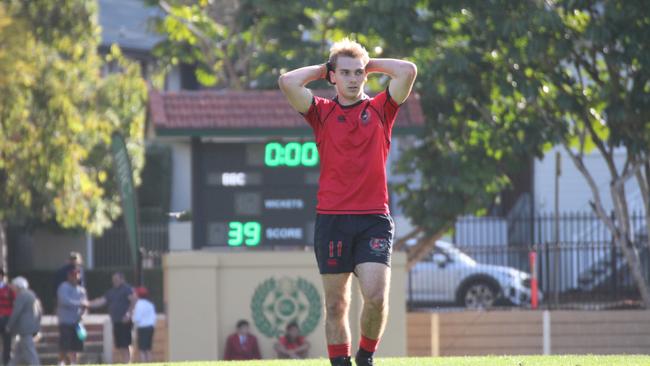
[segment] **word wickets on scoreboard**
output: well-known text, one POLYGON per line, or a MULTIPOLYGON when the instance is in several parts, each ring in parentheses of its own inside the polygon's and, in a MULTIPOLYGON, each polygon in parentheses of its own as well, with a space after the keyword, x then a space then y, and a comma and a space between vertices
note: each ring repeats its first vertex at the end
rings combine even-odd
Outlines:
POLYGON ((290 142, 270 141, 265 143, 201 143, 201 156, 199 164, 200 185, 197 203, 199 215, 195 234, 199 243, 214 247, 249 247, 290 245, 299 246, 312 244, 319 168, 319 159, 316 144, 312 142, 290 142))

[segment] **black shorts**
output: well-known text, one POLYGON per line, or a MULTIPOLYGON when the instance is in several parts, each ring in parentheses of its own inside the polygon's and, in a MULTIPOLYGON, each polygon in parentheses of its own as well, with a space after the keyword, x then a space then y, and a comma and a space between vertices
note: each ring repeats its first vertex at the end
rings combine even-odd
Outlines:
POLYGON ((59 324, 59 350, 64 353, 69 352, 79 352, 83 351, 83 341, 80 340, 77 334, 77 324, 59 324))
POLYGON ((138 349, 141 351, 150 351, 152 348, 152 342, 154 331, 154 326, 146 327, 137 328, 137 337, 138 349))
POLYGON ((114 343, 116 348, 128 348, 132 343, 132 323, 130 322, 126 323, 122 322, 113 322, 113 329, 114 343))
POLYGON ((394 228, 394 222, 389 214, 347 215, 317 214, 315 230, 315 253, 319 268, 320 274, 347 273, 354 272, 356 266, 361 263, 370 262, 380 263, 390 266, 394 228))

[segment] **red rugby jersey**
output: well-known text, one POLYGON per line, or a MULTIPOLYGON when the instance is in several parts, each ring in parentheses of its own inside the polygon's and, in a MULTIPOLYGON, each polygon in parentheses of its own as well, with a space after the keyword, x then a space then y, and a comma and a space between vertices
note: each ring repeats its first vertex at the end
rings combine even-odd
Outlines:
POLYGON ((7 317, 11 316, 13 305, 15 299, 15 295, 12 289, 4 282, 0 287, 0 317, 7 317))
POLYGON ((371 98, 363 99, 354 104, 347 106, 340 105, 337 99, 331 100, 315 96, 309 110, 304 117, 313 129, 320 158, 320 171, 317 212, 323 214, 389 214, 386 172, 386 163, 390 146, 392 129, 399 107, 386 90, 371 98))

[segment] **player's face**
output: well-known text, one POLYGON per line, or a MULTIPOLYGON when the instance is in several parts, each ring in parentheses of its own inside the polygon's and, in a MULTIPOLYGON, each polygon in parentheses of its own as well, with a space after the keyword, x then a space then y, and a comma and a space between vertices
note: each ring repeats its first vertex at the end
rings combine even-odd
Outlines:
POLYGON ((296 327, 290 327, 287 331, 287 335, 291 338, 297 338, 299 335, 299 329, 296 327))
POLYGON ((364 62, 359 58, 355 58, 344 56, 338 56, 336 63, 336 68, 333 79, 336 83, 337 94, 341 97, 353 102, 359 99, 363 92, 363 87, 366 81, 366 76, 367 76, 364 62))
POLYGON ((114 287, 118 287, 123 283, 123 279, 120 275, 116 274, 115 273, 112 277, 112 283, 114 287))

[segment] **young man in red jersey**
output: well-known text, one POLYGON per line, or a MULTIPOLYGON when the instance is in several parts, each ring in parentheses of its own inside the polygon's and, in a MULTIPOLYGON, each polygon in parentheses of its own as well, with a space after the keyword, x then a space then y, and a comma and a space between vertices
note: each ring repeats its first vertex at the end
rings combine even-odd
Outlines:
POLYGON ((326 334, 331 364, 335 366, 351 365, 351 339, 348 315, 350 305, 352 272, 357 276, 364 302, 361 318, 361 337, 355 359, 357 366, 373 365, 373 356, 387 321, 390 274, 390 258, 395 224, 389 214, 385 165, 391 141, 391 132, 399 107, 409 95, 417 73, 416 66, 411 62, 394 59, 370 59, 365 49, 357 43, 346 39, 331 46, 328 64, 303 67, 283 74, 279 79, 279 85, 292 107, 303 115, 313 130, 321 161, 315 236, 315 252, 324 287, 326 307, 326 334), (391 78, 388 88, 371 99, 363 92, 368 73, 383 73, 391 78), (306 86, 309 82, 325 78, 335 85, 337 96, 331 100, 314 96, 306 86))

